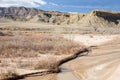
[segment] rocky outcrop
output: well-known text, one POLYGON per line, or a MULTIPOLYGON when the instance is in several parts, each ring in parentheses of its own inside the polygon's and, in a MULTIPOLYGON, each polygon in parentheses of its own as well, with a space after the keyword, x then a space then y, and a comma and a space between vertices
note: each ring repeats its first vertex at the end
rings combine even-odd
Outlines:
POLYGON ((74 24, 78 24, 78 21, 82 19, 85 15, 86 14, 76 14, 64 13, 52 11, 48 12, 43 12, 42 14, 42 12, 38 14, 39 20, 37 21, 42 22, 54 24, 61 25, 62 24, 67 25, 74 24))
POLYGON ((26 21, 28 16, 32 17, 38 14, 39 14, 40 10, 41 12, 43 10, 34 9, 36 8, 32 8, 18 7, 6 7, 8 8, 4 7, 1 7, 0 10, 0 17, 4 18, 2 17, 4 17, 8 19, 17 20, 26 21))
POLYGON ((100 11, 99 10, 91 12, 92 15, 97 16, 109 21, 110 22, 115 22, 113 23, 118 24, 120 19, 120 13, 116 12, 103 11, 100 11))
POLYGON ((65 13, 54 11, 45 11, 33 8, 17 7, 11 7, 7 8, 0 8, 0 21, 1 23, 3 19, 4 21, 4 22, 9 20, 5 20, 5 18, 8 19, 15 21, 26 21, 31 22, 46 23, 60 25, 75 25, 84 27, 85 26, 89 27, 90 26, 95 27, 99 26, 100 27, 119 27, 120 25, 120 13, 118 12, 103 11, 97 10, 90 12, 92 13, 87 14, 83 14, 75 13, 77 14, 71 13, 65 13))
MULTIPOLYGON (((4 8, 6 7, 1 7, 0 10, 0 16, 8 16, 6 15, 11 16, 9 15, 18 16, 24 16, 24 17, 29 15, 33 16, 37 15, 40 11, 40 10, 34 8, 30 8, 20 7, 12 7, 4 8)), ((42 11, 42 10, 41 9, 41 11, 42 11)))

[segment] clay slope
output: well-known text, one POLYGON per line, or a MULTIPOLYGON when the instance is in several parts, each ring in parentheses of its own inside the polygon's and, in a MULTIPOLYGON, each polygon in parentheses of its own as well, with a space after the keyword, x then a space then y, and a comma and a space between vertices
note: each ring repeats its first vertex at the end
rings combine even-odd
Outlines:
POLYGON ((90 12, 92 13, 84 14, 80 14, 66 13, 54 11, 45 11, 33 8, 17 7, 11 7, 7 8, 0 8, 0 22, 2 22, 2 20, 9 19, 16 21, 23 21, 34 22, 54 24, 61 25, 75 25, 83 27, 85 26, 89 27, 90 26, 95 27, 99 26, 100 27, 119 27, 120 25, 120 13, 118 12, 102 11, 98 10, 90 12), (6 19, 3 19, 4 18, 6 19))

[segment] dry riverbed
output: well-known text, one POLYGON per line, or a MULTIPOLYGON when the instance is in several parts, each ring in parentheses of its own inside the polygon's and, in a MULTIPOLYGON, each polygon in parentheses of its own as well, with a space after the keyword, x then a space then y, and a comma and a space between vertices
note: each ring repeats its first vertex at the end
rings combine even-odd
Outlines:
MULTIPOLYGON (((88 46, 94 46, 94 45, 96 46, 92 48, 92 54, 89 54, 89 56, 82 56, 75 59, 67 62, 60 66, 61 72, 57 74, 51 74, 40 76, 29 76, 23 79, 19 79, 22 80, 119 80, 119 76, 117 75, 120 75, 119 70, 120 55, 119 57, 120 49, 119 51, 120 43, 120 42, 117 37, 117 41, 116 38, 118 35, 100 35, 92 35, 92 38, 91 35, 75 35, 73 40, 81 44, 81 42, 87 45, 88 46)), ((64 38, 68 38, 72 39, 71 38, 70 36, 64 38)))
MULTIPOLYGON (((60 66, 62 72, 57 75, 57 80, 68 80, 66 79, 73 80, 118 80, 120 79, 119 74, 120 76, 120 48, 120 43, 119 39, 120 39, 119 35, 106 35, 108 36, 100 35, 101 36, 97 35, 76 35, 78 36, 74 36, 73 40, 82 42, 88 45, 89 46, 94 46, 94 45, 96 46, 92 48, 92 53, 87 56, 79 57, 64 64, 60 66)), ((69 37, 64 37, 67 38, 69 37)))

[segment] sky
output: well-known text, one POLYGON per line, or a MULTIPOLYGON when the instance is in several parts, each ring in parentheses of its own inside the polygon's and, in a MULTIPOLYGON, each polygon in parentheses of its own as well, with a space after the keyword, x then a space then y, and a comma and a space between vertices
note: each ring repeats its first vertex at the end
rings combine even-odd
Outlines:
POLYGON ((93 10, 107 10, 120 11, 120 0, 0 0, 0 7, 10 7, 12 6, 17 7, 21 6, 30 7, 38 8, 44 10, 49 10, 47 11, 51 10, 54 11, 69 12, 85 13, 89 12, 93 10))

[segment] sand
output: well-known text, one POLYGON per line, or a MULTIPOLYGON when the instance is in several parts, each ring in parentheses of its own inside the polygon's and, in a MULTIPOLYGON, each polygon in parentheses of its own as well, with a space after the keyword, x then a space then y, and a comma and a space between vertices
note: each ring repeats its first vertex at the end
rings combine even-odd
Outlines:
POLYGON ((88 56, 79 57, 75 59, 63 64, 62 66, 61 64, 61 68, 64 69, 69 70, 68 72, 64 72, 64 70, 62 70, 63 72, 57 75, 57 80, 68 80, 68 77, 71 80, 119 80, 120 78, 120 48, 119 50, 120 46, 119 35, 118 36, 116 35, 105 36, 103 35, 97 36, 99 35, 94 35, 93 37, 89 37, 89 35, 78 35, 76 36, 75 36, 73 40, 80 42, 85 42, 84 44, 91 46, 97 45, 97 47, 92 49, 92 54, 91 54, 88 56), (114 38, 118 37, 117 38, 117 39, 114 38), (69 73, 69 77, 68 75, 69 73), (114 39, 116 40, 113 40, 114 39))
POLYGON ((96 34, 98 35, 90 34, 70 34, 62 36, 67 39, 75 41, 79 43, 81 42, 82 43, 87 46, 91 46, 100 45, 105 43, 117 37, 119 35, 104 35, 96 34))

